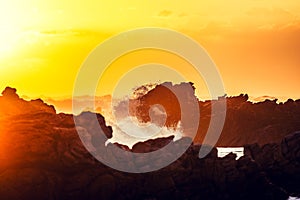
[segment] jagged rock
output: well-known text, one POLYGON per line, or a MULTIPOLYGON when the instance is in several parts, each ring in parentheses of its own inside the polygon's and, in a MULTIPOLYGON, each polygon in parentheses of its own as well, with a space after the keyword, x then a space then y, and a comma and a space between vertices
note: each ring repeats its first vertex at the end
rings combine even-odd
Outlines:
POLYGON ((11 100, 15 99, 19 99, 19 97, 16 92, 18 90, 14 89, 16 88, 6 87, 2 93, 1 93, 3 97, 8 98, 12 99, 11 100))
POLYGON ((299 162, 300 164, 300 131, 299 131, 285 137, 282 141, 281 146, 283 156, 284 156, 288 159, 294 160, 299 162))
POLYGON ((91 197, 91 199, 113 199, 116 194, 117 181, 114 179, 117 179, 113 176, 108 174, 104 174, 104 175, 98 177, 90 184, 88 193, 91 197))
POLYGON ((132 151, 136 153, 145 153, 155 151, 162 148, 171 142, 174 138, 174 136, 169 136, 171 137, 163 138, 152 139, 145 141, 147 142, 139 142, 135 144, 132 148, 132 151))
MULTIPOLYGON (((50 108, 39 100, 35 101, 26 101, 19 99, 14 102, 14 107, 1 108, 0 113, 4 118, 0 118, 0 199, 138 199, 150 198, 155 199, 177 198, 184 199, 287 199, 290 194, 300 195, 298 183, 300 179, 298 156, 298 134, 285 138, 281 144, 277 143, 263 146, 251 145, 247 147, 247 154, 238 160, 234 154, 230 154, 223 158, 218 158, 216 148, 212 148, 211 152, 205 157, 199 160, 198 151, 202 146, 192 144, 191 138, 184 137, 174 142, 173 137, 150 140, 136 145, 132 151, 144 152, 153 151, 169 144, 176 150, 191 144, 187 150, 178 160, 166 167, 156 171, 142 174, 123 173, 108 167, 97 161, 83 145, 81 139, 85 139, 91 143, 89 149, 119 162, 123 160, 127 165, 130 160, 132 167, 145 164, 145 168, 149 167, 149 161, 143 162, 146 157, 142 157, 137 161, 131 161, 130 149, 123 146, 120 147, 127 150, 121 154, 117 154, 111 144, 105 146, 105 141, 112 136, 112 129, 106 125, 103 116, 89 112, 83 113, 78 116, 59 114, 45 108, 50 108), (13 115, 2 115, 11 110, 15 111, 13 115), (77 134, 82 134, 82 138, 77 134)), ((162 151, 160 159, 168 158, 172 152, 165 153, 162 151)), ((1 96, 0 103, 9 104, 7 97, 1 96)))
POLYGON ((194 108, 187 109, 188 113, 182 112, 182 108, 179 104, 178 97, 182 98, 187 105, 192 105, 195 97, 194 91, 192 83, 183 83, 173 85, 167 82, 156 86, 143 95, 139 95, 137 99, 132 100, 131 114, 135 116, 143 122, 147 122, 151 121, 151 117, 149 113, 151 106, 158 104, 162 106, 167 114, 165 126, 174 127, 181 121, 182 127, 186 137, 193 135, 190 131, 191 126, 196 124, 195 120, 199 120, 199 127, 193 143, 202 143, 205 137, 210 121, 212 104, 219 106, 221 101, 226 100, 227 106, 226 117, 224 127, 216 146, 242 146, 246 144, 252 144, 257 143, 261 145, 273 142, 278 143, 287 135, 295 131, 300 130, 300 101, 289 100, 281 104, 277 104, 277 99, 271 100, 265 100, 264 102, 252 103, 248 101, 249 97, 246 93, 235 97, 222 97, 217 100, 198 102, 200 111, 200 119, 194 119, 198 116, 193 112, 194 108), (184 115, 186 115, 187 120, 183 122, 184 115), (175 93, 171 91, 172 89, 175 93))
POLYGON ((3 116, 9 116, 20 115, 29 114, 31 115, 35 113, 49 113, 54 114, 57 112, 56 111, 53 105, 48 105, 45 103, 40 99, 28 101, 25 100, 20 98, 19 97, 16 93, 16 89, 8 87, 7 86, 3 92, 2 91, 2 96, 0 96, 0 117, 3 116))
POLYGON ((282 188, 290 193, 298 194, 299 196, 300 192, 298 185, 298 181, 300 180, 300 165, 298 151, 299 153, 299 132, 296 132, 285 137, 280 143, 276 143, 266 144, 262 146, 256 145, 247 145, 245 148, 245 152, 247 152, 247 156, 251 156, 251 157, 258 165, 261 171, 265 172, 269 180, 274 184, 282 188))

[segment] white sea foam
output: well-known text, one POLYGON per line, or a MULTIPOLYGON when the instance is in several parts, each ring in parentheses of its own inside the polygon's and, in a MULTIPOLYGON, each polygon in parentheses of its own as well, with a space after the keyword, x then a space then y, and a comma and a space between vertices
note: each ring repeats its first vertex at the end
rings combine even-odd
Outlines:
POLYGON ((111 143, 123 141, 120 143, 127 145, 131 149, 133 145, 138 142, 143 142, 153 138, 166 137, 174 135, 174 140, 179 140, 182 136, 181 122, 180 124, 179 122, 176 128, 169 128, 165 126, 157 126, 156 124, 148 122, 147 123, 143 123, 139 122, 136 118, 132 117, 126 117, 117 123, 111 122, 110 121, 109 125, 112 126, 113 132, 113 137, 107 141, 111 143), (132 131, 130 133, 126 133, 127 129, 132 131), (122 127, 126 127, 126 130, 123 130, 122 127))
POLYGON ((223 157, 227 155, 232 152, 233 154, 234 152, 237 156, 236 160, 237 159, 238 159, 244 155, 244 147, 217 147, 218 153, 218 157, 223 157))

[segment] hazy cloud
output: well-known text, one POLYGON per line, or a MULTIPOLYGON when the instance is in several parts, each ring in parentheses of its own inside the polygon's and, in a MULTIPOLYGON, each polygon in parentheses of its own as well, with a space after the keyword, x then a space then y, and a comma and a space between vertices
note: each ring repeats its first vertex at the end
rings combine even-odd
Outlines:
POLYGON ((174 13, 172 11, 168 10, 163 10, 159 12, 158 16, 161 17, 168 17, 172 15, 174 13))

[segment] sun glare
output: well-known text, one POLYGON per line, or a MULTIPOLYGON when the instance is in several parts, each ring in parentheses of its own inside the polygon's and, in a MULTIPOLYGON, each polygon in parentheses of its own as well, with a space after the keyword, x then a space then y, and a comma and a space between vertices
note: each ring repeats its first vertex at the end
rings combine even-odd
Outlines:
POLYGON ((22 16, 16 12, 11 12, 11 7, 10 3, 6 2, 1 2, 0 7, 0 58, 1 58, 5 57, 14 51, 14 47, 15 47, 18 41, 18 38, 20 34, 21 27, 22 21, 21 23, 22 16))
POLYGON ((18 31, 9 27, 1 27, 0 32, 0 57, 3 57, 12 52, 17 43, 18 37, 18 31))

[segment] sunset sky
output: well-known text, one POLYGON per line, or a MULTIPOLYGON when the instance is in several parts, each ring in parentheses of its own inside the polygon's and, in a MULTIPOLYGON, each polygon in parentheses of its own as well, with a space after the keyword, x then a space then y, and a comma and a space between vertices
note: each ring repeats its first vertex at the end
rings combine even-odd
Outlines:
MULTIPOLYGON (((179 0, 168 1, 164 0, 156 1, 141 0, 125 1, 55 1, 51 0, 39 1, 30 0, 24 1, 0 1, 0 91, 8 85, 17 88, 20 94, 32 97, 68 97, 72 95, 74 81, 82 63, 92 49, 107 38, 121 32, 136 28, 147 27, 160 27, 173 29, 185 34, 194 39, 205 48, 215 62, 223 79, 226 92, 230 95, 245 93, 255 97, 265 95, 280 97, 300 98, 300 2, 296 0, 243 0, 229 0, 225 1, 215 0, 206 1, 192 0, 185 1, 179 0)), ((162 52, 135 52, 117 63, 110 70, 111 79, 104 80, 105 87, 96 95, 103 95, 109 93, 114 85, 122 75, 119 71, 121 65, 136 65, 154 61, 172 66, 200 88, 202 83, 192 70, 188 70, 184 61, 162 52)), ((197 92, 201 96, 201 91, 197 92)))

